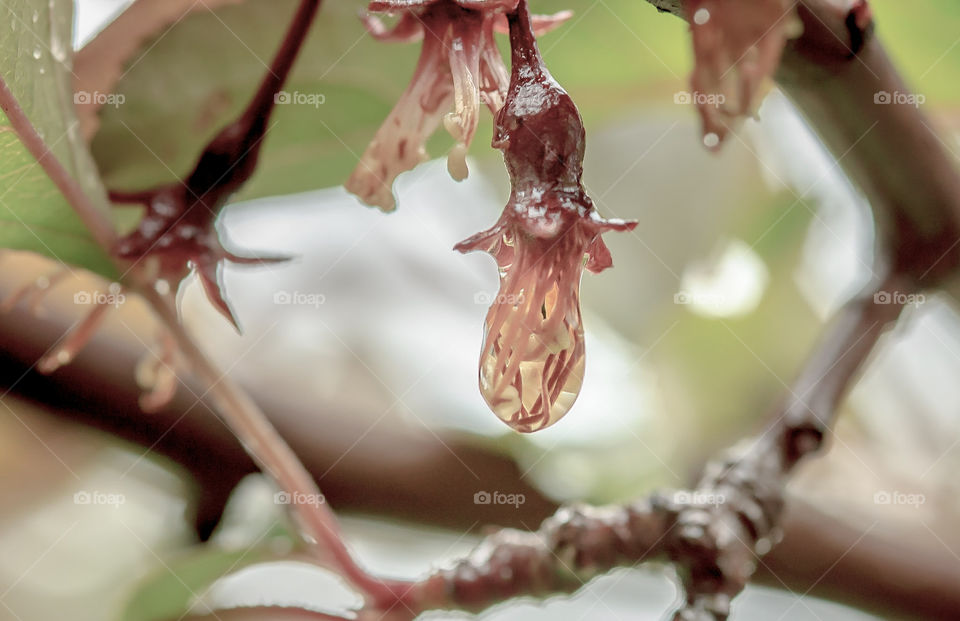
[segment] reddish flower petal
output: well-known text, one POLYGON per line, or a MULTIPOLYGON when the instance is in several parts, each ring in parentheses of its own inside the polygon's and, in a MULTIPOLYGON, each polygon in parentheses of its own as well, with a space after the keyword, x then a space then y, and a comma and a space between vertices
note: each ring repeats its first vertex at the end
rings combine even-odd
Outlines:
POLYGON ((413 9, 427 6, 439 0, 372 0, 368 6, 368 11, 380 13, 390 13, 413 9))
POLYGON ((424 144, 427 138, 438 126, 453 97, 452 81, 446 49, 446 41, 449 37, 448 24, 428 19, 421 55, 411 83, 374 137, 362 156, 360 162, 344 185, 347 190, 355 194, 363 201, 387 211, 396 208, 391 186, 400 173, 411 169, 427 158, 424 144))
POLYGON ((706 143, 712 148, 717 148, 738 118, 752 113, 758 91, 764 80, 772 75, 778 65, 790 25, 795 16, 793 5, 787 0, 691 0, 686 4, 692 32, 695 65, 691 78, 691 88, 697 96, 697 106, 702 120, 705 137, 713 133, 717 138, 706 143))
MULTIPOLYGON (((549 15, 531 15, 531 24, 535 35, 540 36, 553 30, 561 25, 573 16, 573 11, 569 10, 565 10, 549 15)), ((506 34, 510 31, 505 14, 496 17, 495 26, 497 32, 506 34)))
POLYGON ((483 101, 490 111, 495 115, 503 105, 507 89, 509 85, 510 75, 505 66, 500 52, 494 37, 494 26, 499 16, 484 20, 482 31, 481 57, 480 68, 480 95, 483 101))
POLYGON ((444 120, 445 128, 457 142, 448 155, 448 171, 455 180, 461 181, 467 177, 466 155, 479 121, 480 89, 479 85, 482 18, 480 13, 467 13, 452 23, 452 37, 449 44, 449 61, 453 79, 455 111, 447 115, 444 120))
POLYGON ((411 13, 404 13, 396 24, 391 28, 386 27, 380 19, 370 14, 362 14, 360 17, 368 33, 376 40, 386 42, 410 43, 421 40, 423 36, 423 26, 420 20, 411 13))

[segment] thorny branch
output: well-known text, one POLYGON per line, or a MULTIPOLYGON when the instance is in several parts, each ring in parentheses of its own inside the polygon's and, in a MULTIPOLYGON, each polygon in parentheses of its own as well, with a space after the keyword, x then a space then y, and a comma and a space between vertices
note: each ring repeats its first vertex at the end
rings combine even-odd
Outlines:
POLYGON ((185 277, 191 268, 196 272, 206 294, 213 306, 239 329, 239 324, 224 293, 221 275, 223 261, 251 264, 282 261, 285 257, 249 257, 235 255, 221 246, 214 225, 215 219, 231 197, 248 181, 255 171, 277 96, 286 79, 319 8, 320 0, 302 0, 291 22, 285 37, 258 89, 239 118, 225 126, 207 145, 199 156, 192 172, 183 180, 146 190, 131 192, 110 191, 110 199, 119 203, 141 203, 145 208, 145 213, 134 231, 120 239, 112 250, 117 256, 136 262, 154 260, 157 276, 178 283, 185 277))
MULTIPOLYGON (((170 231, 190 233, 164 247, 182 252, 184 242, 202 250, 211 250, 214 239, 212 207, 220 208, 253 172, 276 92, 281 88, 318 8, 320 0, 302 0, 274 62, 247 110, 236 123, 227 126, 207 147, 188 181, 119 198, 149 201, 148 210, 161 220, 160 235, 170 231), (172 218, 163 208, 182 208, 172 218)), ((174 340, 181 353, 217 405, 219 413, 264 473, 268 474, 280 488, 294 497, 322 497, 315 481, 255 403, 235 383, 216 368, 181 325, 170 299, 156 291, 155 280, 136 264, 125 272, 124 283, 143 296, 174 340)), ((291 503, 289 507, 307 545, 320 564, 333 568, 377 606, 397 600, 396 584, 370 576, 356 563, 342 539, 335 516, 326 504, 318 503, 291 503)), ((48 149, 5 81, 0 76, 0 105, 20 139, 52 180, 103 248, 115 251, 115 234, 109 219, 92 201, 48 149)), ((141 256, 156 251, 152 244, 144 247, 141 256)), ((184 256, 177 254, 173 259, 178 266, 184 256)))

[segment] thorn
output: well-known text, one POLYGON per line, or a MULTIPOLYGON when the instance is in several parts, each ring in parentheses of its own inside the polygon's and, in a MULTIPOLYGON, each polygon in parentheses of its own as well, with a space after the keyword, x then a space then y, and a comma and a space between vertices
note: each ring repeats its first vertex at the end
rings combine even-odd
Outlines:
POLYGON ((141 362, 142 366, 138 371, 138 380, 145 389, 138 402, 145 413, 154 413, 159 411, 171 401, 176 393, 177 385, 177 377, 175 369, 176 361, 176 344, 168 332, 164 331, 160 334, 159 341, 161 350, 159 356, 154 356, 149 351, 141 362))
POLYGON ((111 306, 109 302, 103 301, 97 303, 96 307, 77 325, 68 332, 61 342, 39 360, 36 369, 43 374, 49 374, 73 361, 77 354, 91 339, 99 327, 111 306))
POLYGON ((222 278, 222 271, 223 263, 218 260, 213 260, 206 257, 196 257, 192 260, 197 274, 209 301, 235 328, 240 335, 242 330, 237 319, 226 298, 222 278))

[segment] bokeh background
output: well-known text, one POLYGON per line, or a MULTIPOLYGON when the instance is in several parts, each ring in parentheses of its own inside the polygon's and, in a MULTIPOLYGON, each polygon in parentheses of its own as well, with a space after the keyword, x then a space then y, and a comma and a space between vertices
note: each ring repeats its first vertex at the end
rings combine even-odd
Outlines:
MULTIPOLYGON (((209 307, 194 282, 182 291, 183 320, 222 368, 261 400, 344 503, 347 537, 366 564, 383 574, 412 577, 470 550, 487 523, 536 528, 533 516, 559 501, 617 502, 688 483, 709 456, 760 427, 773 401, 783 393, 833 311, 869 280, 873 269, 875 234, 869 208, 786 99, 775 88, 717 156, 702 149, 694 109, 677 101, 692 62, 684 24, 638 0, 534 2, 535 10, 575 9, 571 22, 542 38, 544 60, 582 108, 589 132, 584 182, 604 216, 639 220, 635 232, 607 235, 616 268, 584 278, 582 290, 588 354, 584 388, 575 409, 558 425, 529 437, 513 434, 488 411, 476 387, 476 368, 487 301, 496 294, 497 274, 489 256, 454 254, 452 245, 495 221, 509 191, 498 153, 489 148, 489 114, 471 150, 469 180, 456 184, 436 160, 401 176, 396 187, 399 209, 389 216, 363 206, 338 186, 411 74, 417 50, 364 40, 352 2, 329 0, 287 90, 325 95, 323 105, 279 108, 258 175, 221 217, 220 228, 230 247, 296 255, 282 266, 227 269, 226 284, 244 332, 240 336, 209 307), (480 491, 525 494, 524 506, 473 506, 471 498, 480 491)), ((140 301, 128 300, 112 313, 93 345, 69 368, 36 382, 29 367, 83 311, 73 293, 106 285, 78 272, 54 287, 33 313, 21 306, 0 316, 4 355, 4 413, 0 421, 0 620, 175 620, 184 610, 270 602, 330 609, 354 601, 341 584, 322 572, 290 559, 290 537, 273 489, 257 474, 246 475, 210 410, 181 388, 183 410, 151 415, 126 406, 134 379, 149 384, 147 365, 135 361, 157 350, 155 328, 140 301), (197 546, 194 516, 215 481, 228 492, 239 479, 209 545, 197 546), (104 422, 128 429, 126 441, 98 429, 104 422)), ((956 470, 960 456, 960 315, 949 296, 930 291, 911 308, 875 354, 847 402, 828 453, 802 467, 790 491, 864 529, 960 551, 956 470), (897 493, 916 499, 909 504, 884 502, 897 493)), ((245 102, 294 3, 247 1, 185 16, 135 55, 117 86, 127 101, 102 112, 92 147, 108 187, 130 189, 183 175, 202 143, 245 102)), ((874 0, 879 35, 941 129, 944 143, 957 150, 960 7, 946 0, 913 3, 874 0)), ((676 598, 669 569, 649 566, 605 576, 570 598, 502 606, 484 615, 488 619, 658 619, 676 598)), ((741 619, 865 619, 873 617, 798 593, 751 586, 735 606, 741 619)), ((129 3, 121 1, 77 0, 74 46, 79 49, 129 3)), ((24 253, 6 253, 0 283, 3 295, 52 272, 53 262, 24 253)), ((450 143, 441 136, 430 143, 439 158, 450 143)))

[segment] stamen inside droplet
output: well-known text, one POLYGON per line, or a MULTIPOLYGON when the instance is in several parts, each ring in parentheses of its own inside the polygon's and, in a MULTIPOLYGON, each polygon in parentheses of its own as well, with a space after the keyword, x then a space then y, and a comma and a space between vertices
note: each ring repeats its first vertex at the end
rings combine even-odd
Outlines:
POLYGON ((558 281, 535 282, 524 291, 523 297, 512 304, 499 302, 506 297, 500 296, 489 312, 486 326, 487 330, 480 367, 480 385, 481 393, 493 412, 508 425, 520 432, 533 432, 555 423, 570 410, 581 389, 584 372, 584 343, 577 294, 564 296, 568 301, 565 309, 557 306, 561 299, 558 281))

